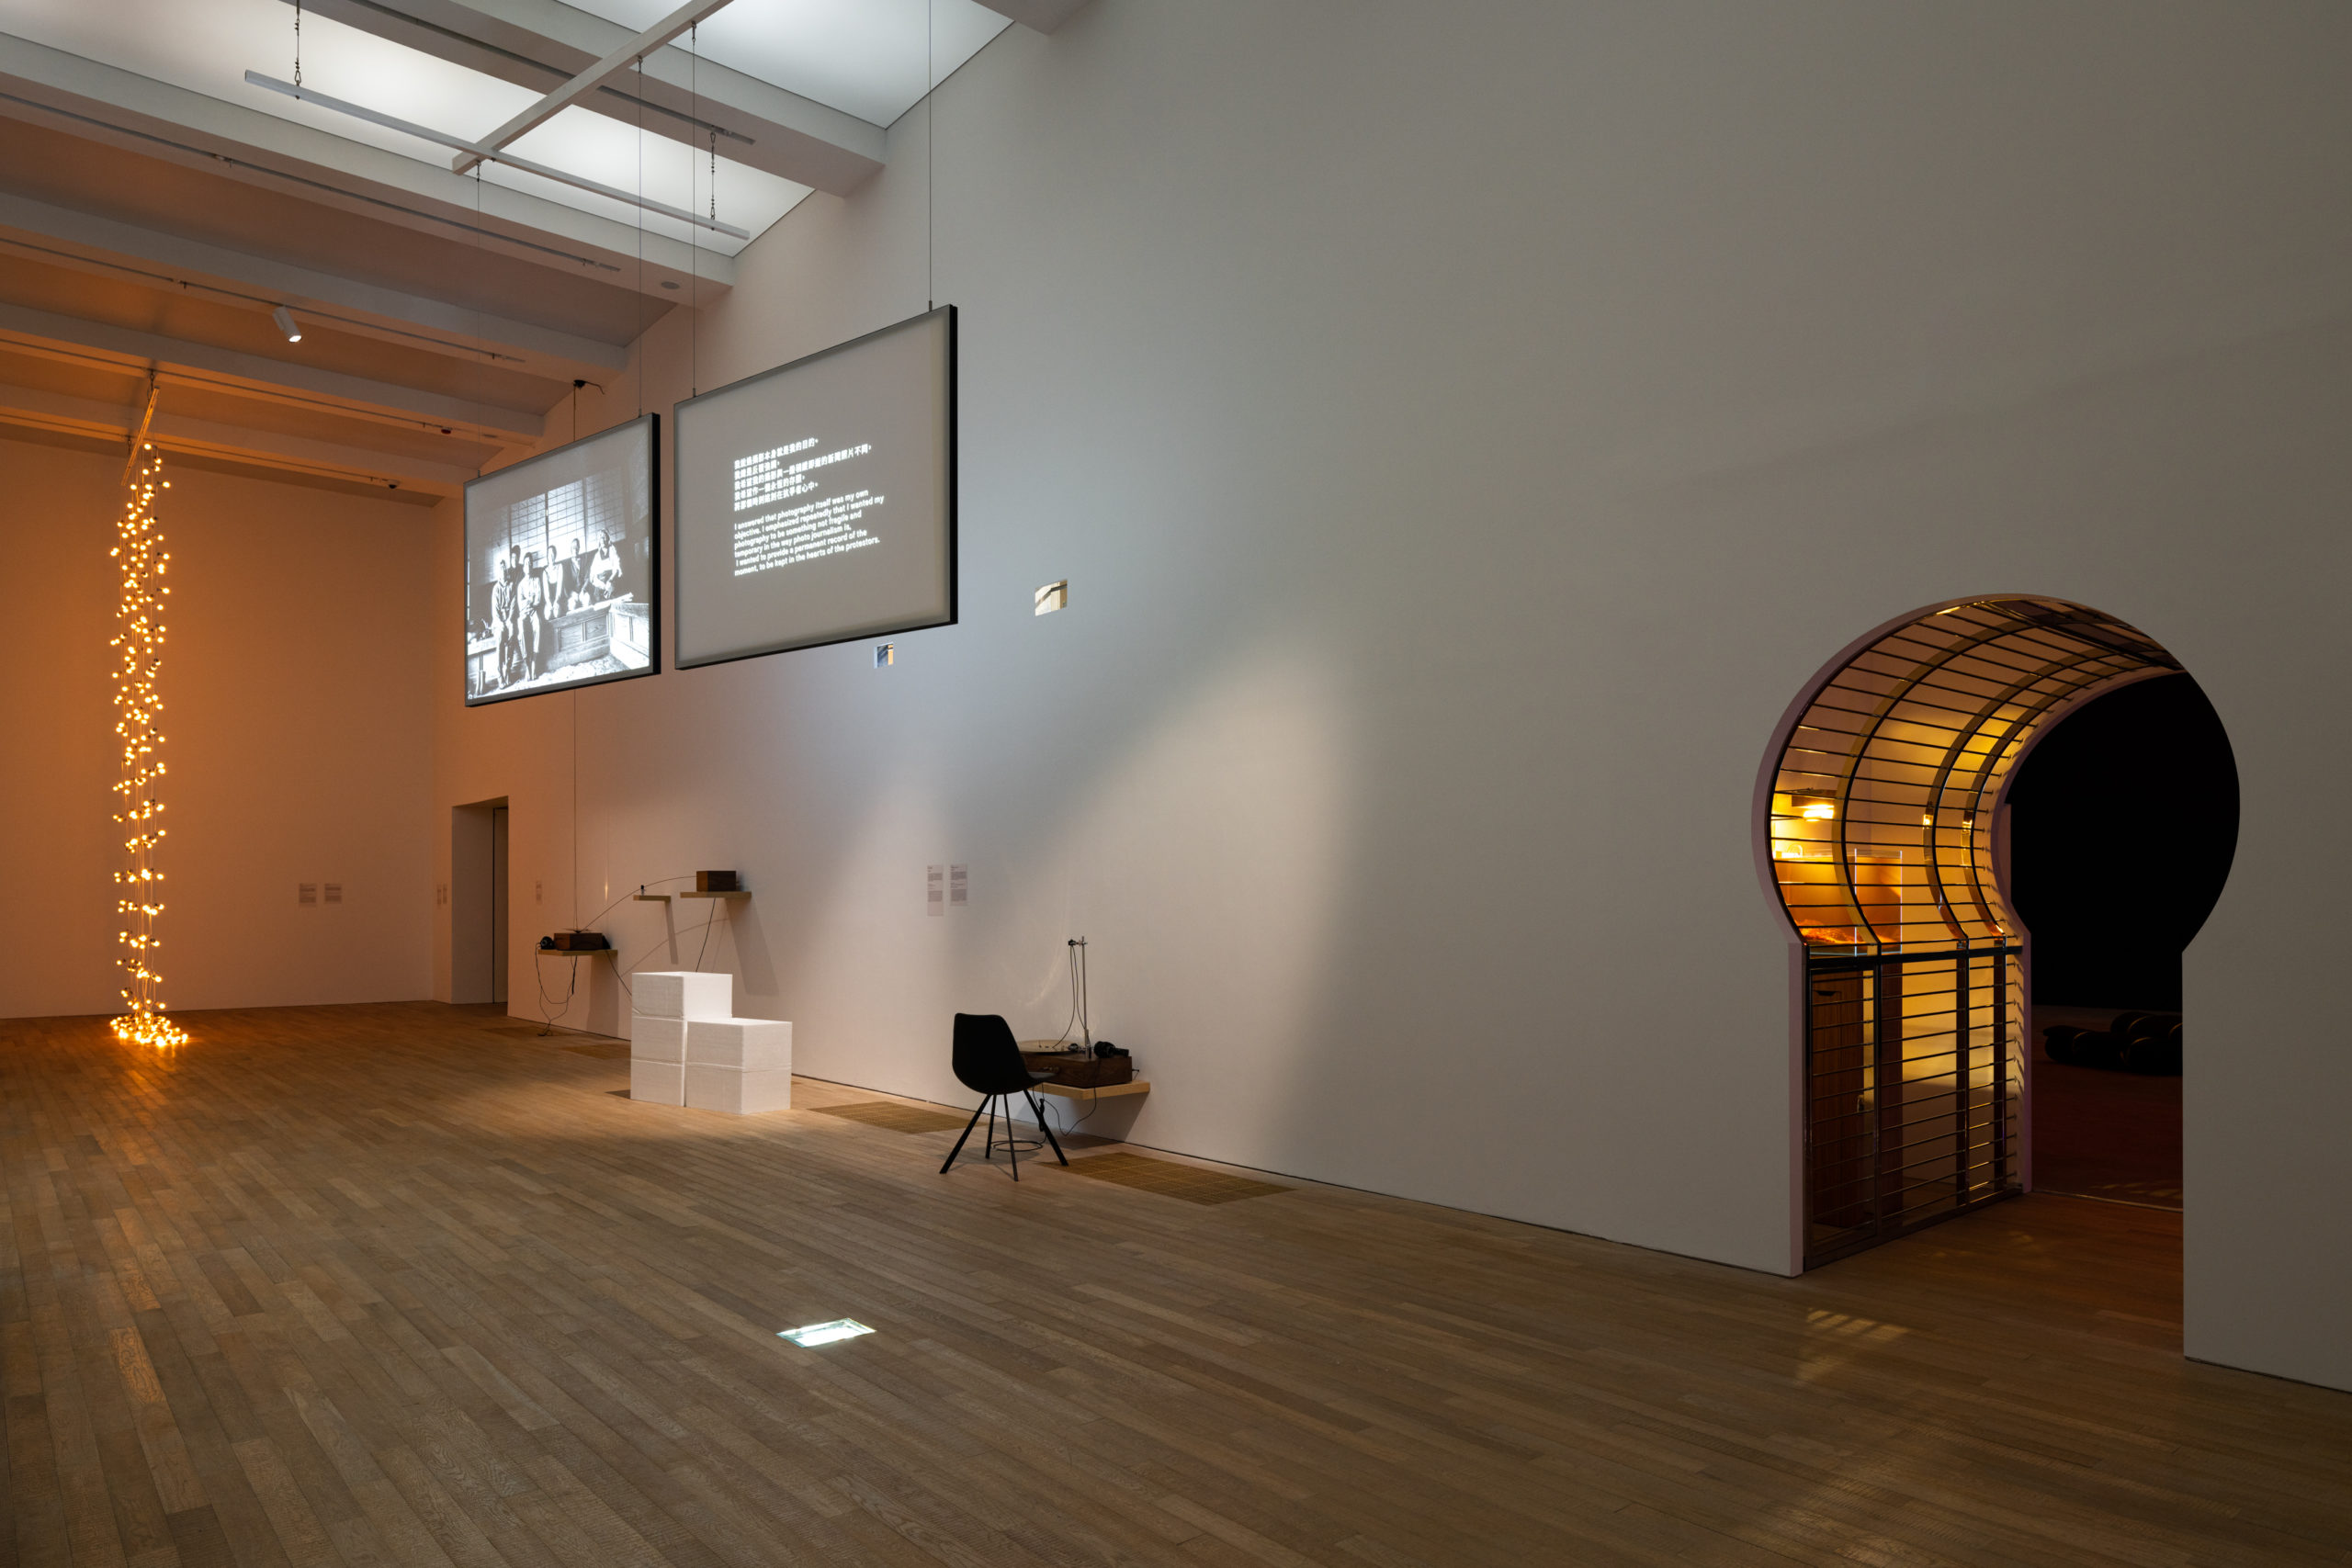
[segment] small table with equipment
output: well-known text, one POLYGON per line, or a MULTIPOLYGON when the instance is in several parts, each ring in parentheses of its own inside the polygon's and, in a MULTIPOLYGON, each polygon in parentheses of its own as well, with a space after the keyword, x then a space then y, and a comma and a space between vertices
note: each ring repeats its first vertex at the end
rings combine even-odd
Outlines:
POLYGON ((1065 1049, 1059 1043, 1047 1041, 1021 1042, 1022 1057, 1032 1074, 1050 1075, 1034 1085, 1035 1091, 1073 1100, 1091 1101, 1100 1099, 1148 1093, 1150 1083, 1134 1077, 1134 1058, 1127 1055, 1102 1057, 1082 1055, 1065 1049))

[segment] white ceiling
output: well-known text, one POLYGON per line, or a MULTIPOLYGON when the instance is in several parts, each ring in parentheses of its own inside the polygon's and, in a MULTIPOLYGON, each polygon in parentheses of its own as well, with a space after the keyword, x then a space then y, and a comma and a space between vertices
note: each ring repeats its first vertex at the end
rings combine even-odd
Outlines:
MULTIPOLYGON (((1011 22, 970 0, 737 0, 699 29, 699 56, 880 126, 895 120, 1011 22)), ((0 0, 0 31, 446 169, 451 153, 438 145, 246 84, 247 69, 288 81, 294 76, 294 7, 281 0, 0 0)), ((661 202, 718 218, 757 236, 809 193, 810 187, 718 155, 714 176, 709 154, 585 109, 571 108, 512 144, 517 155, 661 202)), ((537 101, 537 93, 357 30, 311 12, 301 19, 301 68, 305 86, 452 135, 477 140, 537 101)), ((489 165, 486 180, 633 226, 639 209, 503 165, 489 165)), ((673 10, 675 0, 589 0, 576 8, 637 30, 673 10)), ((657 215, 644 217, 645 231, 731 255, 745 243, 657 215)))

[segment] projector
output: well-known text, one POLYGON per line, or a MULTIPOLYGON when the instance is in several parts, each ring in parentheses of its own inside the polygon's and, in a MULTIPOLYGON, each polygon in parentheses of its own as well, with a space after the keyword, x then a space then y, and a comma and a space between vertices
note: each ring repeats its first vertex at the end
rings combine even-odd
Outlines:
POLYGON ((542 946, 547 950, 561 952, 585 952, 607 950, 610 944, 601 932, 590 931, 560 931, 543 940, 542 946))

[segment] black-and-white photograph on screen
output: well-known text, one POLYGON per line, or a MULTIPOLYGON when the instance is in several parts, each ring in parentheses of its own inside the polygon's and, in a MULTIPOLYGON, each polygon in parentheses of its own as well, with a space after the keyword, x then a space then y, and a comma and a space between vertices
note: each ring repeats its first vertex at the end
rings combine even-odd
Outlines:
POLYGON ((656 415, 649 415, 485 476, 466 486, 466 702, 474 705, 652 673, 657 660, 656 415))
POLYGON ((951 624, 956 620, 955 308, 943 308, 679 404, 676 412, 676 662, 684 667, 951 624))

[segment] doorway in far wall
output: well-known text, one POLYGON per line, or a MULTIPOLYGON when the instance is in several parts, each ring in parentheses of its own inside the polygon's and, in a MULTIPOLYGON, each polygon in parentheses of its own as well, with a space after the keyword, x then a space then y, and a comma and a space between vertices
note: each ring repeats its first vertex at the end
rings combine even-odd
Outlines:
POLYGON ((2218 900, 2234 855, 2239 787, 2230 746, 2220 719, 2191 676, 2179 672, 2135 682, 2087 702, 2050 728, 2020 762, 2007 799, 2007 878, 2015 908, 2030 931, 2035 1190, 2177 1210, 2183 1206, 2181 954, 2218 900))
POLYGON ((450 826, 449 1000, 464 1004, 503 1004, 506 1001, 510 916, 507 800, 502 797, 453 807, 450 826))
POLYGON ((509 808, 502 804, 492 808, 492 848, 490 875, 490 895, 492 913, 490 943, 492 976, 492 1001, 502 1006, 508 1001, 509 939, 508 853, 509 808))

